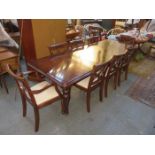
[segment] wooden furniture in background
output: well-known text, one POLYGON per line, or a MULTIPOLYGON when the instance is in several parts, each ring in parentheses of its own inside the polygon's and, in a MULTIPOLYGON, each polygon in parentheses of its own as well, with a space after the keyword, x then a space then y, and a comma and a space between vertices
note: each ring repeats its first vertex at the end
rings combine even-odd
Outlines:
POLYGON ((65 52, 67 53, 58 57, 54 57, 50 56, 42 58, 38 60, 33 60, 27 64, 32 68, 32 69, 42 74, 48 78, 53 82, 57 84, 57 86, 61 91, 64 97, 63 99, 64 113, 68 114, 69 112, 69 107, 68 109, 70 98, 70 92, 72 85, 86 78, 91 75, 92 71, 94 65, 98 64, 105 63, 110 60, 111 60, 114 55, 117 55, 125 53, 125 45, 118 42, 119 41, 103 40, 105 41, 98 42, 98 44, 94 46, 90 46, 86 49, 80 50, 73 52, 65 52))
POLYGON ((4 50, 0 52, 0 83, 2 87, 4 84, 4 87, 7 93, 8 93, 8 90, 4 75, 5 73, 6 75, 6 64, 10 64, 12 66, 13 70, 17 70, 19 69, 18 54, 15 53, 6 49, 4 49, 4 50))
POLYGON ((28 82, 24 77, 22 73, 19 73, 15 74, 12 69, 11 69, 9 65, 7 65, 7 72, 15 79, 21 96, 23 107, 23 117, 25 117, 27 112, 27 102, 29 102, 32 106, 34 108, 35 122, 35 131, 37 132, 39 129, 40 116, 39 115, 39 109, 40 109, 53 103, 59 100, 61 100, 61 94, 58 94, 60 93, 56 91, 55 87, 46 81, 44 81, 35 85, 31 87, 29 86, 28 82))
POLYGON ((99 41, 99 37, 97 36, 93 36, 91 37, 90 37, 87 39, 87 43, 89 47, 90 46, 98 43, 99 41))
POLYGON ((102 35, 103 29, 99 27, 91 26, 89 26, 89 36, 91 37, 98 36, 98 40, 102 41, 100 40, 102 40, 102 35))
POLYGON ((23 50, 26 61, 27 62, 31 61, 29 60, 34 60, 50 55, 50 51, 49 53, 48 46, 52 43, 66 42, 66 33, 65 35, 66 24, 67 20, 63 19, 24 19, 22 20, 18 20, 22 38, 22 42, 23 50))
POLYGON ((84 43, 83 39, 76 39, 78 40, 73 40, 69 42, 69 45, 71 49, 72 52, 73 50, 73 52, 77 50, 81 50, 85 48, 84 47, 85 43, 84 43))
MULTIPOLYGON (((50 53, 48 49, 48 47, 51 43, 55 43, 62 42, 66 41, 66 37, 65 33, 66 23, 67 21, 64 19, 20 19, 18 20, 20 32, 22 44, 23 54, 26 61, 26 64, 32 60, 36 60, 43 57, 50 55, 50 53)), ((36 81, 41 81, 42 79, 42 77, 38 76, 36 78, 36 74, 31 74, 30 76, 29 74, 29 79, 36 81)), ((30 70, 30 68, 27 69, 30 70)))
POLYGON ((67 32, 66 35, 66 39, 68 42, 75 39, 76 37, 80 35, 80 32, 79 31, 71 30, 67 32))
POLYGON ((7 50, 7 51, 0 52, 0 65, 2 72, 6 73, 6 72, 5 68, 6 64, 10 64, 12 66, 13 70, 17 70, 19 67, 18 56, 19 55, 11 51, 7 50))

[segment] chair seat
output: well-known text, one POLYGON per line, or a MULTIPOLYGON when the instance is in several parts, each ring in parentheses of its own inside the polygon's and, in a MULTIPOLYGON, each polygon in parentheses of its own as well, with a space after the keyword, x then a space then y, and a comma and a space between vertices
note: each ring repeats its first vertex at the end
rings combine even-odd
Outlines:
MULTIPOLYGON (((59 96, 57 92, 58 91, 56 91, 54 86, 52 86, 48 88, 41 92, 37 94, 34 94, 35 100, 36 100, 36 104, 39 105, 45 102, 53 99, 59 96)), ((50 84, 46 81, 42 81, 44 82, 41 82, 31 87, 31 89, 32 91, 37 90, 39 90, 49 85, 50 84)))
POLYGON ((84 79, 77 83, 76 85, 82 87, 86 89, 88 89, 89 81, 90 81, 90 77, 88 77, 84 79))

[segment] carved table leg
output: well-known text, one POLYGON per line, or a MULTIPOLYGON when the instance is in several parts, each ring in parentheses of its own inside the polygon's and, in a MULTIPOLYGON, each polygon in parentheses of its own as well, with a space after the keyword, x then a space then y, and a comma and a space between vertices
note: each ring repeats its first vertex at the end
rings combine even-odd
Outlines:
POLYGON ((69 107, 70 95, 71 87, 66 87, 68 88, 61 87, 57 85, 55 85, 55 87, 57 91, 61 97, 62 98, 61 107, 62 114, 68 114, 69 112, 69 107))
POLYGON ((71 88, 70 87, 68 88, 62 88, 63 97, 62 106, 62 113, 64 114, 68 114, 69 112, 69 106, 70 96, 70 92, 71 88))

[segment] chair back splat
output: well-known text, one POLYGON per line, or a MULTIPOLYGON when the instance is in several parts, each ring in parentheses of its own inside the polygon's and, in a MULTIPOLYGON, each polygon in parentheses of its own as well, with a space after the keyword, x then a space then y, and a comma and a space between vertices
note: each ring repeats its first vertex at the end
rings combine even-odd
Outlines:
POLYGON ((67 52, 68 52, 69 48, 69 46, 67 42, 61 42, 63 43, 58 43, 50 45, 48 48, 50 52, 51 56, 55 56, 59 55, 64 54, 67 52))
POLYGON ((99 84, 103 84, 105 75, 110 65, 110 62, 109 62, 102 64, 94 65, 91 77, 90 78, 88 89, 91 89, 95 87, 101 85, 99 84))
POLYGON ((14 73, 14 72, 8 64, 6 67, 7 72, 14 78, 16 82, 21 95, 21 96, 25 96, 29 101, 30 99, 30 103, 34 106, 37 106, 36 102, 33 95, 29 85, 27 81, 22 74, 23 73, 16 73, 18 74, 14 73))

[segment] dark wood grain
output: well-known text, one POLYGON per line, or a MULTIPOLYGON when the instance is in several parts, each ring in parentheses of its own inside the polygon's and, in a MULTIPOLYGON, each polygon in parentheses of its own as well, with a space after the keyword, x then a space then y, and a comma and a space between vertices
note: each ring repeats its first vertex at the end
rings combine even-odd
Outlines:
POLYGON ((73 53, 68 52, 65 54, 60 56, 54 57, 54 58, 50 56, 42 58, 38 60, 32 60, 27 64, 35 70, 46 76, 56 83, 62 87, 67 87, 89 76, 92 69, 95 64, 103 63, 109 61, 115 55, 123 54, 125 51, 125 45, 116 41, 112 41, 104 40, 105 41, 98 42, 98 44, 93 46, 87 47, 86 47, 82 50, 77 51, 73 53))

